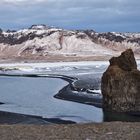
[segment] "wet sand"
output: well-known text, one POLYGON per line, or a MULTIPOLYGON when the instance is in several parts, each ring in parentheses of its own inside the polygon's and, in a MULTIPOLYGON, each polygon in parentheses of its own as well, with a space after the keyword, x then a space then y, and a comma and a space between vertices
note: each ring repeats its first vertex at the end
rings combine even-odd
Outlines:
POLYGON ((42 125, 40 124, 44 125, 57 124, 75 124, 75 122, 67 120, 62 120, 59 118, 43 118, 40 116, 29 115, 14 113, 2 111, 0 111, 0 125, 6 124, 9 125, 19 124, 21 125, 25 124, 28 125, 32 124, 37 125, 42 125))
POLYGON ((140 128, 140 123, 125 123, 117 122, 113 122, 111 123, 107 123, 93 124, 95 123, 89 124, 67 125, 0 125, 0 139, 3 140, 139 140, 140 128))

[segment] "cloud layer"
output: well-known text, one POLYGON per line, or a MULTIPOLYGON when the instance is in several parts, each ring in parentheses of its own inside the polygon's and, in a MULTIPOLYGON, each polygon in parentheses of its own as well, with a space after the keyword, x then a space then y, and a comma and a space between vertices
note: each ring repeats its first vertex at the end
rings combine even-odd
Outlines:
POLYGON ((105 31, 119 31, 136 32, 140 32, 139 25, 140 27, 140 1, 136 0, 82 0, 84 1, 78 0, 31 0, 33 1, 25 0, 1 0, 0 3, 0 27, 5 29, 10 28, 16 28, 14 29, 27 27, 33 24, 46 24, 64 28, 71 29, 95 29, 95 30, 104 32, 105 31))

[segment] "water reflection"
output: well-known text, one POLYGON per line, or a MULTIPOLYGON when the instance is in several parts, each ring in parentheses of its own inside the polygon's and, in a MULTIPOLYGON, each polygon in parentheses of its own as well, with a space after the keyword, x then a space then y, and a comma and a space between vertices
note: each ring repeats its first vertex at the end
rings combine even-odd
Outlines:
POLYGON ((140 113, 139 115, 126 113, 121 113, 111 112, 103 111, 104 116, 104 120, 102 121, 107 122, 117 121, 128 122, 140 122, 140 113))

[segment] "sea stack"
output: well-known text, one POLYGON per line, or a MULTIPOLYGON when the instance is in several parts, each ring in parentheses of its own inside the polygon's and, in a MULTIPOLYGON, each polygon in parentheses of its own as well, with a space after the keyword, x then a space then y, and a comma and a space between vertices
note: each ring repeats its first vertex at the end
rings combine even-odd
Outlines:
POLYGON ((110 59, 110 64, 106 71, 104 73, 102 77, 101 88, 103 96, 103 107, 104 111, 119 112, 140 112, 140 72, 137 68, 136 60, 135 60, 133 51, 130 49, 128 49, 122 53, 119 57, 114 57, 110 59))

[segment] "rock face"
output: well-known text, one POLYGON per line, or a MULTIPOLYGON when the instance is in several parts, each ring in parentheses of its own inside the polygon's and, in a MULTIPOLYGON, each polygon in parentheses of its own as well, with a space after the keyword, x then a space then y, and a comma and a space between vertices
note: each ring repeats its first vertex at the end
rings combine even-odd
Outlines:
POLYGON ((103 73, 101 86, 103 97, 103 107, 105 111, 125 112, 140 112, 140 71, 138 70, 137 69, 137 65, 134 56, 133 51, 130 49, 129 49, 124 52, 118 57, 114 57, 110 59, 110 65, 104 74, 103 73))

